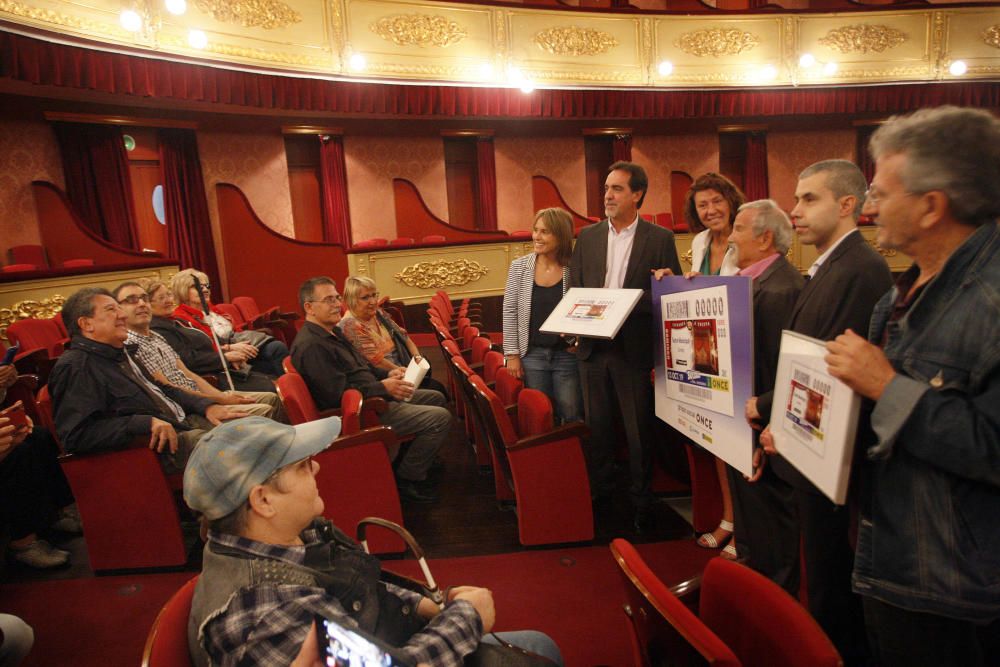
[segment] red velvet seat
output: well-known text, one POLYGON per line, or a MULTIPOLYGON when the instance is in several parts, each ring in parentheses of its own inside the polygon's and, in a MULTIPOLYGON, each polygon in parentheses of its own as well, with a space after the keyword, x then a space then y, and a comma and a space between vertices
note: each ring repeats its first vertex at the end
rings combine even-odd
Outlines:
POLYGON ((388 240, 384 238, 375 238, 357 242, 353 244, 353 249, 360 249, 388 246, 388 240))
POLYGON ((411 246, 416 243, 416 239, 412 237, 398 237, 388 242, 388 246, 393 247, 400 247, 411 246))
POLYGON ((193 665, 188 646, 187 627, 192 605, 194 592, 199 576, 195 576, 174 593, 161 609, 153 623, 147 638, 142 657, 142 667, 189 667, 193 665))
POLYGON ((8 248, 8 256, 11 264, 28 264, 33 265, 38 268, 47 268, 49 265, 45 250, 42 245, 21 245, 8 248))
POLYGON ((69 259, 62 262, 61 266, 65 268, 86 267, 95 265, 95 260, 88 258, 76 258, 74 259, 69 259))
POLYGON ((262 311, 253 297, 245 296, 238 296, 233 298, 231 303, 239 312, 242 319, 246 322, 249 329, 270 329, 274 335, 290 346, 295 336, 295 329, 292 323, 299 316, 294 313, 280 313, 277 305, 262 311))
POLYGON ((38 265, 25 263, 18 263, 16 264, 10 264, 3 266, 0 270, 5 273, 11 273, 27 271, 35 271, 39 269, 38 265))
POLYGON ((519 240, 524 239, 531 239, 533 234, 532 230, 518 230, 510 232, 510 238, 519 240))
MULTIPOLYGON (((480 470, 487 470, 496 466, 496 458, 490 447, 476 404, 476 400, 469 379, 472 372, 462 355, 456 351, 451 353, 446 349, 445 356, 451 382, 452 394, 455 398, 456 411, 464 421, 466 435, 473 448, 480 470)), ((496 496, 501 502, 512 501, 514 497, 512 488, 507 482, 504 476, 494 478, 496 496)), ((458 348, 454 341, 448 341, 448 348, 458 348)))
POLYGON ((214 305, 217 310, 231 321, 233 326, 234 331, 242 331, 246 329, 248 324, 237 307, 230 303, 216 303, 214 305))
POLYGON ((19 343, 22 351, 38 348, 45 349, 51 359, 57 358, 62 352, 66 341, 57 323, 51 319, 44 319, 26 318, 11 323, 7 329, 7 338, 12 343, 19 343))
MULTIPOLYGON (((82 520, 91 568, 95 571, 179 566, 185 564, 187 555, 178 513, 171 486, 160 465, 157 455, 146 446, 148 438, 138 438, 133 447, 124 450, 87 454, 67 454, 62 457, 61 464, 74 495, 82 520)), ((55 435, 51 399, 46 386, 38 394, 38 409, 44 425, 55 435)))
POLYGON ((426 235, 421 239, 421 243, 443 243, 447 241, 447 238, 443 235, 426 235))
POLYGON ((483 361, 483 367, 482 376, 488 385, 493 386, 496 380, 497 371, 504 367, 505 361, 503 354, 496 350, 491 350, 485 353, 483 361))
POLYGON ((667 212, 655 214, 654 219, 656 225, 672 230, 674 226, 672 213, 667 212))
POLYGON ((624 539, 614 539, 611 550, 621 570, 627 598, 625 609, 630 620, 635 648, 639 651, 636 664, 657 665, 667 661, 673 664, 705 664, 722 666, 765 665, 776 667, 837 667, 844 664, 835 648, 816 622, 800 604, 772 581, 743 565, 720 558, 711 559, 699 583, 688 582, 671 590, 649 568, 632 545, 624 539))

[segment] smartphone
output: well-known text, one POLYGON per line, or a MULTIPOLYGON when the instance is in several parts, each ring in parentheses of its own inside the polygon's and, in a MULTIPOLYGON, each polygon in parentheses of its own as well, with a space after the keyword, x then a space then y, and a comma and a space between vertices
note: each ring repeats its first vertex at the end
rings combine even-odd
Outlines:
POLYGON ((15 403, 0 411, 0 417, 5 417, 10 420, 9 424, 20 428, 28 426, 27 416, 24 409, 23 403, 20 400, 15 403))
POLYGON ((412 667, 410 664, 400 659, 392 653, 394 649, 378 639, 356 628, 348 628, 334 620, 317 616, 316 621, 320 658, 325 667, 412 667))
POLYGON ((0 361, 0 366, 4 366, 9 365, 14 361, 16 355, 19 351, 19 343, 17 343, 7 349, 2 361, 0 361))

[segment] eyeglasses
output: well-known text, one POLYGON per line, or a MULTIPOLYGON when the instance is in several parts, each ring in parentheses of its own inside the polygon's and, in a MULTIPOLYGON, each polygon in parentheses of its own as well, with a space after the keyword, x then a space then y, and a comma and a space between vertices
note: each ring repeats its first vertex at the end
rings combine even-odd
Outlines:
MULTIPOLYGON (((878 206, 881 201, 887 198, 887 195, 874 186, 870 186, 865 192, 865 203, 874 206, 878 206)), ((907 191, 901 194, 905 197, 921 195, 921 193, 907 191)))
POLYGON ((119 304, 123 304, 136 305, 141 302, 150 303, 150 299, 148 295, 144 294, 139 295, 131 295, 125 298, 118 301, 119 304))
POLYGON ((210 291, 212 287, 213 286, 209 283, 205 282, 200 284, 202 290, 205 291, 210 291))
POLYGON ((360 296, 357 298, 361 301, 368 301, 377 300, 379 297, 379 292, 376 291, 370 294, 364 296, 360 296))
POLYGON ((164 294, 149 299, 150 303, 154 303, 161 304, 171 302, 173 302, 173 297, 169 294, 164 294))
POLYGON ((304 459, 290 463, 278 468, 261 483, 263 485, 269 485, 275 481, 284 471, 300 466, 305 465, 312 466, 313 457, 309 456, 304 459))
POLYGON ((329 296, 322 299, 316 300, 310 300, 309 303, 322 303, 328 306, 333 306, 343 301, 341 294, 334 296, 329 296))

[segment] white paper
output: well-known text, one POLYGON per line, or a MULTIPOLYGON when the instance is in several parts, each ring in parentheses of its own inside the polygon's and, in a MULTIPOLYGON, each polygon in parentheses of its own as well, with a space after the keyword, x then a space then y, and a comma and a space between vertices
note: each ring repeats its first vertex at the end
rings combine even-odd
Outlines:
MULTIPOLYGON (((403 379, 408 382, 412 383, 415 389, 420 385, 430 368, 429 362, 424 357, 419 357, 420 361, 417 361, 418 357, 413 357, 410 362, 405 372, 403 379)), ((408 402, 412 399, 412 395, 405 400, 408 402)))
POLYGON ((836 504, 845 504, 854 449, 861 398, 846 385, 829 374, 824 359, 827 352, 824 342, 786 330, 782 334, 781 346, 770 423, 776 449, 790 463, 836 504))
POLYGON ((540 331, 548 333, 558 333, 608 339, 613 339, 642 296, 642 289, 571 288, 541 326, 540 331))

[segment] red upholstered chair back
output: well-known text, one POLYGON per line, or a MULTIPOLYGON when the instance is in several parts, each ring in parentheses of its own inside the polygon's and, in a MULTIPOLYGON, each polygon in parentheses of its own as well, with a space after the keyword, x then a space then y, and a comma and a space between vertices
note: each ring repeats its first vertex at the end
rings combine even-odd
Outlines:
POLYGON ((19 343, 22 352, 39 348, 44 349, 53 360, 63 352, 65 338, 58 324, 52 319, 41 319, 27 318, 11 323, 7 329, 7 338, 12 343, 19 343))
POLYGON ((297 374, 298 372, 293 363, 291 356, 286 356, 282 361, 283 370, 284 370, 286 374, 297 374))
POLYGON ((554 428, 554 420, 553 409, 550 398, 543 392, 535 389, 523 389, 517 395, 517 429, 521 438, 549 432, 554 428))
POLYGON ((470 326, 466 326, 460 335, 463 349, 467 349, 471 348, 474 339, 480 336, 480 331, 478 327, 470 326))
POLYGON ((361 415, 363 406, 363 396, 360 391, 353 389, 348 389, 344 391, 341 399, 342 427, 341 433, 344 435, 351 435, 362 431, 361 415))
POLYGON ((25 263, 18 263, 16 264, 11 264, 3 266, 0 270, 5 273, 10 273, 28 271, 34 271, 40 268, 38 265, 25 263))
POLYGON ((63 338, 68 339, 69 335, 62 316, 61 311, 51 318, 56 325, 60 333, 63 338))
POLYGON ((21 245, 9 248, 8 253, 11 264, 28 264, 33 265, 38 268, 44 268, 48 267, 48 262, 43 245, 21 245))
POLYGON ((523 382, 512 375, 506 367, 497 369, 495 384, 495 392, 498 396, 504 405, 512 405, 517 402, 519 394, 523 388, 523 382))
POLYGON ((486 355, 492 348, 492 344, 489 338, 480 336, 472 339, 471 344, 470 362, 473 364, 478 364, 483 363, 486 355))
POLYGON ((188 648, 187 627, 192 605, 193 595, 199 576, 195 576, 181 587, 167 602, 161 609, 154 622, 147 637, 142 660, 142 667, 188 667, 193 665, 188 648))
POLYGON ((496 425, 496 432, 501 438, 501 442, 504 447, 514 444, 518 439, 518 434, 505 408, 504 404, 496 393, 489 388, 480 376, 473 374, 469 377, 470 382, 480 396, 480 406, 483 411, 486 420, 496 425))
POLYGON ((410 246, 415 244, 416 242, 415 238, 411 237, 398 237, 388 242, 388 246, 410 246))
POLYGON ((453 339, 445 340, 441 343, 442 349, 448 354, 453 356, 457 355, 457 356, 461 357, 461 350, 459 347, 457 342, 453 339))
MULTIPOLYGON (((625 612, 631 626, 634 649, 639 653, 633 663, 647 667, 666 664, 691 665, 712 665, 718 667, 737 667, 742 664, 736 654, 678 598, 648 566, 633 546, 626 540, 619 538, 613 540, 610 548, 619 567, 626 594, 625 612)), ((770 665, 769 661, 753 664, 770 665)), ((742 601, 753 603, 753 599, 742 601)))
POLYGON ((495 382, 498 369, 504 367, 505 361, 503 354, 495 350, 490 350, 485 355, 483 359, 483 369, 482 376, 485 381, 490 384, 495 382))
POLYGON ((276 390, 284 405, 291 424, 296 425, 319 419, 319 412, 315 403, 302 376, 293 372, 287 372, 275 381, 276 390))
POLYGON ((666 212, 655 214, 655 223, 660 226, 669 229, 673 229, 673 218, 672 213, 666 212))
POLYGON ((422 243, 442 243, 447 241, 446 237, 442 235, 425 235, 421 240, 422 243))
POLYGON ((229 303, 216 303, 215 306, 221 313, 230 319, 233 325, 234 329, 239 330, 245 326, 246 322, 238 308, 229 303))
POLYGON ((246 296, 233 297, 232 306, 236 307, 244 321, 252 321, 259 316, 261 312, 254 298, 246 296))
POLYGON ((512 240, 513 239, 528 239, 532 238, 532 230, 516 230, 509 233, 512 240))
POLYGON ((388 245, 388 240, 384 238, 374 238, 354 243, 353 246, 355 248, 363 248, 380 247, 388 245))
POLYGON ((459 337, 461 337, 464 335, 464 331, 472 325, 471 319, 467 317, 458 317, 455 321, 455 329, 459 337))
POLYGON ((799 602, 769 579, 743 565, 716 557, 710 561, 703 574, 699 610, 700 617, 734 652, 744 664, 777 667, 795 667, 801 665, 816 667, 840 667, 843 662, 835 647, 815 620, 799 602))
POLYGON ((90 258, 77 258, 73 259, 65 260, 62 263, 62 267, 67 268, 71 268, 93 266, 95 265, 95 261, 90 258))

